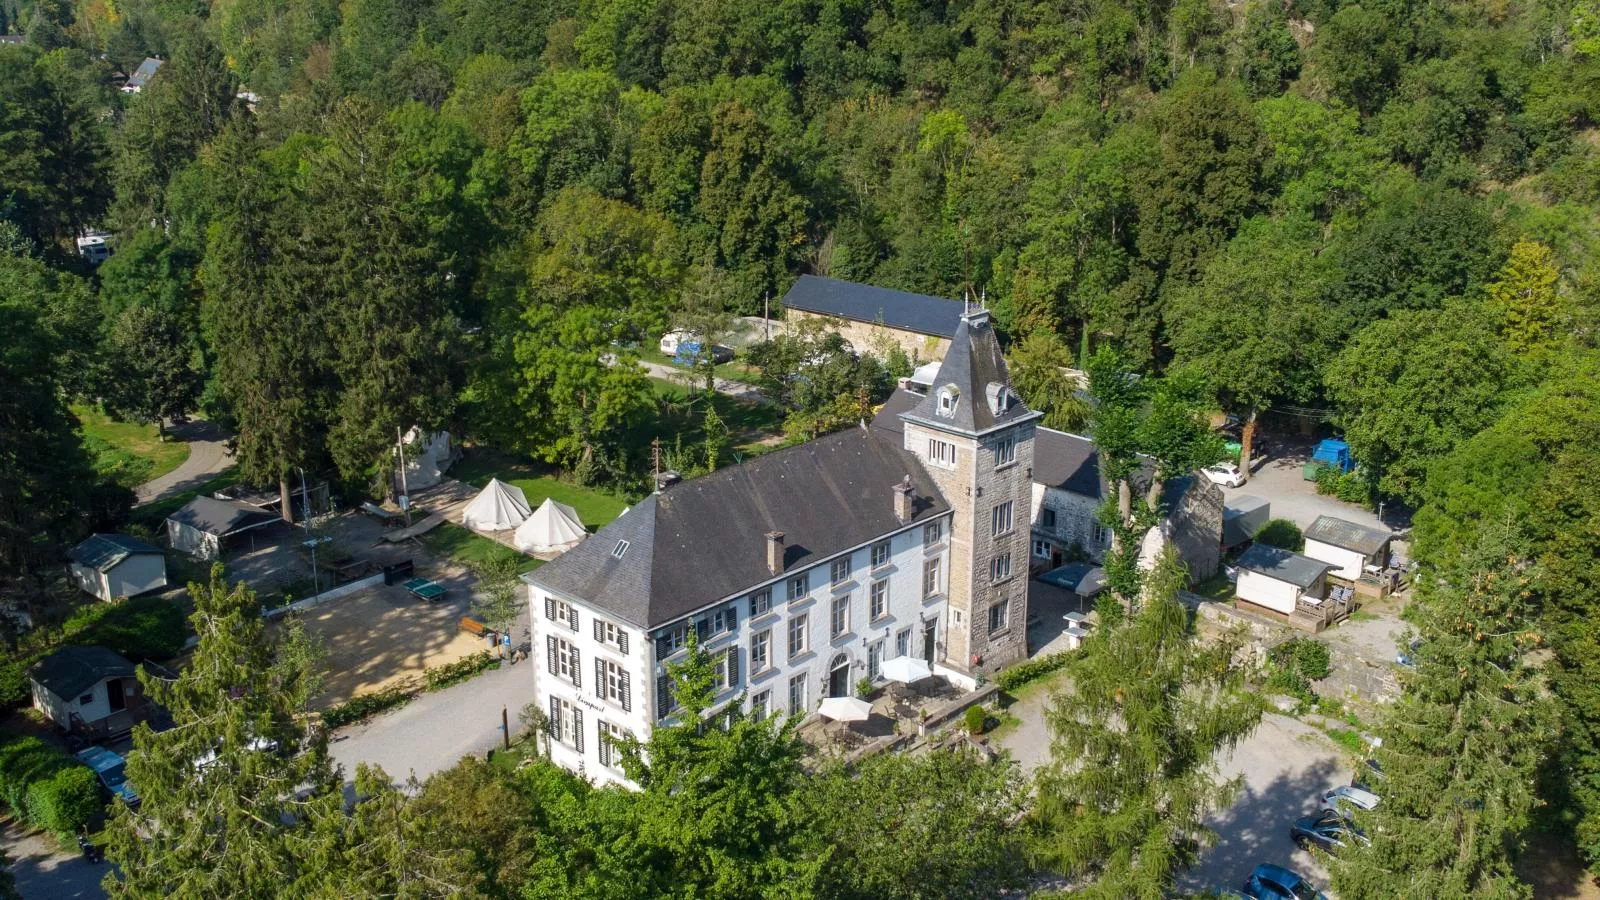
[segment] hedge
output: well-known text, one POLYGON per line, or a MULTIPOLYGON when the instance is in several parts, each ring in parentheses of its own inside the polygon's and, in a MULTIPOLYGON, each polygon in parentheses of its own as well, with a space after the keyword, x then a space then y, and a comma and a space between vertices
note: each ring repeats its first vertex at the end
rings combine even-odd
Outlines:
POLYGON ((322 717, 324 724, 329 728, 337 728, 366 718, 407 702, 412 695, 405 685, 396 685, 375 692, 359 695, 345 702, 334 706, 323 712, 322 717))
POLYGON ((26 802, 28 819, 36 825, 68 839, 88 826, 100 813, 103 807, 99 784, 93 771, 83 765, 74 765, 60 770, 52 777, 35 782, 28 788, 26 802))
POLYGON ((1011 692, 1028 683, 1065 667, 1073 655, 1073 651, 1063 651, 1018 664, 999 673, 995 678, 996 684, 1004 691, 1011 692))
POLYGON ((498 659, 487 651, 482 651, 441 666, 424 669, 424 679, 428 690, 436 690, 462 682, 487 669, 498 665, 498 659))

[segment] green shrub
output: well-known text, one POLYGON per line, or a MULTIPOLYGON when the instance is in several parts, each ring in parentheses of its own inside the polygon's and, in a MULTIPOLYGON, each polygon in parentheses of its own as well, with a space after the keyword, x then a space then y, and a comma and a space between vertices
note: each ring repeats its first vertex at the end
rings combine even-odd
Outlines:
POLYGON ((1327 646, 1316 640, 1302 639, 1294 642, 1293 659, 1296 669, 1306 678, 1314 681, 1327 677, 1331 670, 1330 663, 1330 653, 1327 646))
POLYGON ((83 765, 72 765, 57 771, 52 777, 36 781, 29 786, 26 797, 27 817, 33 824, 66 838, 78 833, 89 825, 101 813, 103 806, 98 781, 93 771, 83 765))
POLYGON ((1073 655, 1073 651, 1064 651, 1024 662, 1006 669, 996 675, 995 682, 1003 691, 1011 692, 1022 686, 1065 667, 1073 655))
POLYGON ((492 654, 487 651, 482 651, 441 666, 425 669, 424 676, 427 690, 436 690, 462 682, 487 669, 498 665, 499 660, 492 654))
POLYGON ((856 693, 858 697, 865 698, 873 692, 874 688, 873 682, 868 678, 864 677, 858 681, 856 688, 856 693))
POLYGON ((324 724, 331 729, 362 720, 378 713, 403 704, 411 698, 411 694, 402 686, 393 686, 375 692, 359 695, 344 703, 336 705, 325 711, 322 716, 324 724))
POLYGON ((1302 531, 1292 520, 1276 518, 1264 524, 1256 533, 1254 537, 1255 541, 1274 547, 1297 552, 1303 548, 1304 542, 1302 531))
POLYGON ((975 705, 967 708, 964 714, 964 725, 972 735, 979 735, 984 732, 988 714, 982 705, 975 705))
POLYGON ((28 818, 27 800, 29 788, 35 783, 50 778, 63 769, 76 765, 76 761, 58 748, 32 736, 16 736, 0 742, 0 796, 11 811, 20 817, 28 818))
POLYGON ((184 609, 176 602, 157 596, 135 597, 119 604, 95 604, 104 612, 70 639, 73 643, 103 645, 133 660, 163 660, 171 658, 181 651, 188 636, 188 628, 184 609))

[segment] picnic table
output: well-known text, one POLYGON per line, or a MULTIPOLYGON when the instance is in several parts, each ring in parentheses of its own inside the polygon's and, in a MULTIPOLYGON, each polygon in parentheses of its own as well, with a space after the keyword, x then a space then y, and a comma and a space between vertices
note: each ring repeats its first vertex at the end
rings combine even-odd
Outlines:
POLYGON ((443 586, 429 579, 421 577, 416 577, 404 582, 403 588, 415 597, 429 602, 433 602, 444 598, 447 592, 443 586))

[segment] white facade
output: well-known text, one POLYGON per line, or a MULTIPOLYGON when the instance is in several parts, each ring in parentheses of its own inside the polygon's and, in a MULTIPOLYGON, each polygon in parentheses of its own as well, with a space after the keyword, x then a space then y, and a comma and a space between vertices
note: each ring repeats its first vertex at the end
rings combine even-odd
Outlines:
POLYGON ((36 682, 32 682, 32 692, 35 706, 61 728, 71 730, 74 715, 84 723, 92 724, 112 715, 107 682, 124 680, 119 678, 106 678, 76 697, 60 697, 36 682))
POLYGON ((1357 551, 1347 549, 1307 538, 1304 542, 1303 555, 1336 566, 1332 574, 1345 580, 1354 581, 1360 578, 1364 566, 1370 562, 1369 558, 1357 551))
POLYGON ((167 586, 164 556, 157 554, 132 554, 105 571, 75 562, 70 564, 73 581, 84 591, 106 601, 134 596, 167 586))
POLYGON ((557 595, 538 585, 530 585, 536 703, 552 718, 551 758, 599 783, 630 784, 601 743, 600 732, 612 728, 644 740, 655 722, 671 716, 666 664, 682 659, 684 637, 692 623, 703 647, 728 677, 716 702, 721 705, 742 697, 744 709, 764 708, 767 714, 812 714, 825 696, 853 695, 857 682, 874 674, 883 661, 903 653, 937 663, 943 661, 950 568, 950 515, 913 524, 891 535, 711 603, 688 616, 648 631, 610 616, 583 599, 557 595))
POLYGON ((1235 592, 1239 599, 1287 615, 1292 614, 1302 593, 1301 589, 1296 585, 1255 572, 1240 570, 1235 592))

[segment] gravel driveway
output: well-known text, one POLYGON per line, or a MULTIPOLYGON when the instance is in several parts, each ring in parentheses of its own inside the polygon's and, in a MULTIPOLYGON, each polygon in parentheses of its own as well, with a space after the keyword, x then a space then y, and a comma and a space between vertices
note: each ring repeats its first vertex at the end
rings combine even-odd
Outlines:
POLYGON ((14 821, 7 821, 0 839, 11 862, 10 869, 20 896, 26 900, 97 900, 106 896, 100 881, 110 869, 106 863, 92 864, 83 859, 81 854, 64 852, 53 838, 37 832, 24 834, 14 821))
POLYGON ((172 436, 189 444, 190 456, 171 472, 138 486, 135 490, 137 505, 145 505, 167 497, 193 490, 234 465, 225 445, 228 435, 215 423, 197 419, 172 427, 169 431, 172 436))

